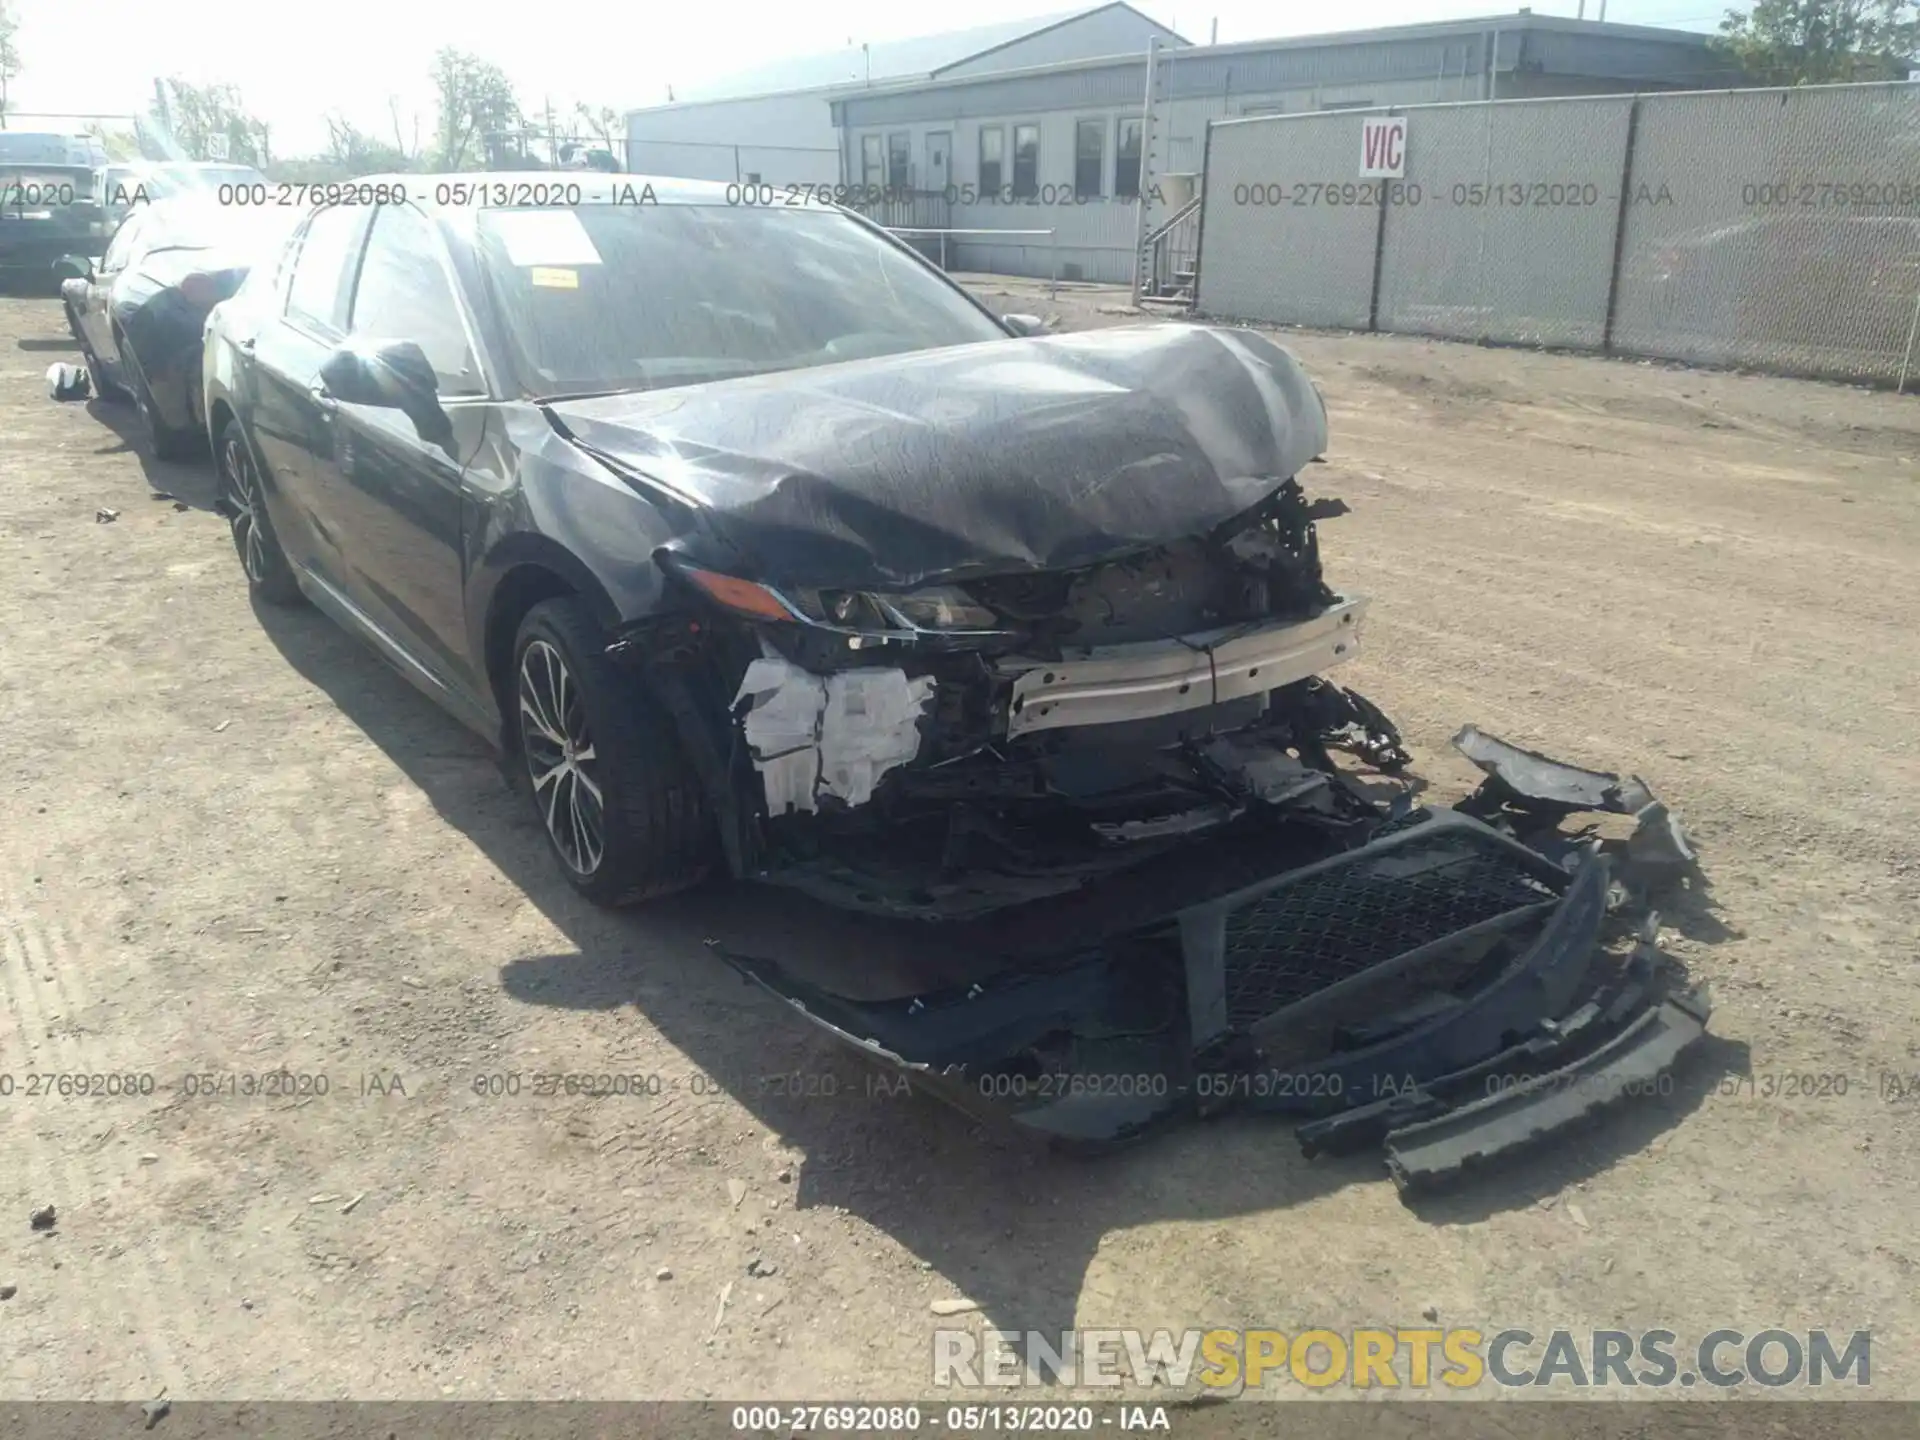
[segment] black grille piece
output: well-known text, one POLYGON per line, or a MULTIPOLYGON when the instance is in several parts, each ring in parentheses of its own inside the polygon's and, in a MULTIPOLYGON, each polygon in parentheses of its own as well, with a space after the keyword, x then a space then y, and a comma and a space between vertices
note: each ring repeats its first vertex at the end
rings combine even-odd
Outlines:
POLYGON ((1244 1029, 1282 1008, 1430 942, 1516 909, 1553 898, 1556 892, 1532 877, 1520 860, 1486 837, 1451 829, 1424 842, 1414 841, 1376 853, 1361 852, 1347 861, 1291 881, 1228 913, 1225 924, 1225 974, 1229 1024, 1244 1029))

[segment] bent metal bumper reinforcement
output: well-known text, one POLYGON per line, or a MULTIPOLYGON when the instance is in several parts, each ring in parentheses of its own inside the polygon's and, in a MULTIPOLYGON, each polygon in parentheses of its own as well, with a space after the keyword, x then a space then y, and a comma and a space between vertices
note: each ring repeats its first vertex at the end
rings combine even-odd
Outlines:
MULTIPOLYGON (((1653 1085, 1704 1032, 1711 1005, 1657 948, 1658 916, 1645 911, 1630 949, 1620 928, 1639 861, 1631 845, 1612 855, 1596 843, 1537 848, 1492 814, 1499 808, 1478 792, 1463 809, 1388 810, 1366 840, 1347 848, 1290 841, 1285 860, 1248 884, 1248 857, 1205 856, 1166 880, 1171 899, 1157 914, 1140 909, 1137 876, 1085 895, 1066 924, 1041 901, 962 929, 963 947, 1010 959, 1005 968, 973 984, 881 1001, 852 1000, 791 976, 773 961, 722 953, 738 971, 841 1040, 962 1110, 1074 1149, 1111 1148, 1174 1122, 1238 1110, 1294 1116, 1308 1157, 1378 1147, 1403 1193, 1449 1184, 1653 1085)), ((1506 800, 1550 788, 1555 809, 1659 806, 1644 788, 1574 787, 1526 780, 1503 791, 1506 800)), ((1692 858, 1678 827, 1660 806, 1661 828, 1692 858)))
POLYGON ((1011 691, 1008 721, 1008 738, 1035 731, 1147 719, 1264 693, 1322 673, 1357 654, 1359 623, 1369 602, 1361 596, 1341 600, 1310 620, 1226 628, 1206 635, 1093 648, 1080 656, 1055 662, 1001 661, 1003 673, 1023 668, 1011 691))

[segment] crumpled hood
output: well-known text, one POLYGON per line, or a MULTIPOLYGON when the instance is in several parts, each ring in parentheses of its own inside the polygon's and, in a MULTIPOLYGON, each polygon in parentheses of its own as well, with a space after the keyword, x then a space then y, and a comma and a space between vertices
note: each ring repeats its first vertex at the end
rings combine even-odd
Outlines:
POLYGON ((1258 503, 1325 448, 1327 423, 1320 396, 1291 354, 1254 332, 1187 325, 1154 325, 970 345, 705 385, 554 404, 551 409, 574 439, 683 500, 690 523, 667 548, 697 564, 774 584, 896 590, 967 576, 1074 567, 1205 532, 1258 503))

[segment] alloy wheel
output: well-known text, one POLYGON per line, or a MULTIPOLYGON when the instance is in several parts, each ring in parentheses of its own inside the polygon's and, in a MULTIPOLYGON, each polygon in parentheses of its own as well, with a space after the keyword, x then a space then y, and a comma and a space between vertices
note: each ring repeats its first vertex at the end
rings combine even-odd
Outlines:
POLYGON ((263 511, 257 477, 243 443, 237 434, 229 433, 222 451, 222 463, 227 476, 233 512, 232 523, 248 579, 256 584, 264 584, 267 578, 266 540, 261 530, 263 511))
POLYGON ((583 695, 562 654, 549 642, 535 638, 523 650, 519 669, 518 691, 523 747, 534 794, 552 842, 565 863, 582 877, 596 874, 605 853, 604 800, 599 779, 597 753, 587 726, 583 695))

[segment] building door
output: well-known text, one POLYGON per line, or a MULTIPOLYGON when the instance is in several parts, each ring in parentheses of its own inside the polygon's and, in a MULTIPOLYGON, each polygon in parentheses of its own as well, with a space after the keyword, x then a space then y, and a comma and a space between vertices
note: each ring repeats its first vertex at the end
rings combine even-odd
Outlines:
POLYGON ((926 138, 926 189, 934 193, 944 193, 950 184, 950 131, 929 132, 926 138))

